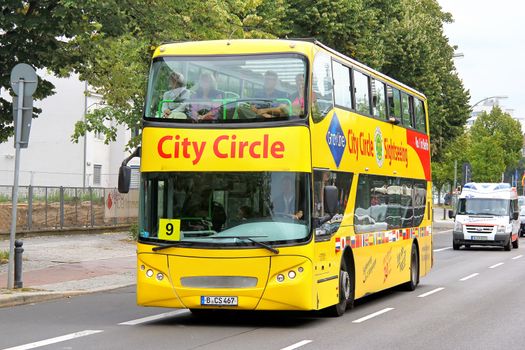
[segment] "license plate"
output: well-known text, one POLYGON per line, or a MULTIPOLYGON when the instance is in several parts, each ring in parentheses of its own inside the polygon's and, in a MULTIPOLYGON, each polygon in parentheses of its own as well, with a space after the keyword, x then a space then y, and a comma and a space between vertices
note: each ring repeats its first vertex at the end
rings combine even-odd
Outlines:
POLYGON ((237 306, 238 304, 238 297, 214 296, 201 296, 201 305, 222 306, 237 306))
POLYGON ((471 236, 471 239, 474 240, 487 240, 487 237, 485 236, 471 236))

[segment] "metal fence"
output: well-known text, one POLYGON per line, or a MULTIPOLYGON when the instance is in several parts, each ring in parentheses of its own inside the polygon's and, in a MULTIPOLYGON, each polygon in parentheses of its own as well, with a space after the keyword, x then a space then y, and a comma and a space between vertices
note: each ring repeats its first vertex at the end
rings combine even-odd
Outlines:
MULTIPOLYGON (((18 193, 17 220, 17 232, 77 228, 112 226, 136 223, 138 215, 138 190, 130 190, 129 194, 120 194, 115 188, 75 187, 53 187, 21 186, 18 193)), ((0 186, 0 233, 6 233, 10 231, 11 219, 13 186, 0 186)))

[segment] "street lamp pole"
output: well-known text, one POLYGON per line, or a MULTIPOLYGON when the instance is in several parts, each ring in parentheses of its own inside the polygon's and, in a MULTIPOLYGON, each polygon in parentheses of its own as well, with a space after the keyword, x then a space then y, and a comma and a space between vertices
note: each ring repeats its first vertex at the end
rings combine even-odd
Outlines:
POLYGON ((497 99, 495 100, 504 99, 508 98, 508 96, 489 96, 491 97, 487 97, 480 100, 474 104, 473 104, 471 108, 474 109, 474 107, 485 101, 492 99, 497 99))

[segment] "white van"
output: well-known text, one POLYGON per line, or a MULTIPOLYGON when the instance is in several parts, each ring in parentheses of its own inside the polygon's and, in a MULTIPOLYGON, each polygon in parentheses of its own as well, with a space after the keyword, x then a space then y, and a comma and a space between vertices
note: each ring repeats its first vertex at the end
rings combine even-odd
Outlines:
POLYGON ((505 183, 467 183, 463 188, 458 200, 455 215, 451 212, 450 216, 455 218, 455 223, 453 231, 453 249, 458 250, 462 244, 468 249, 471 245, 485 245, 502 246, 507 251, 519 247, 519 231, 520 227, 518 198, 516 189, 505 183))

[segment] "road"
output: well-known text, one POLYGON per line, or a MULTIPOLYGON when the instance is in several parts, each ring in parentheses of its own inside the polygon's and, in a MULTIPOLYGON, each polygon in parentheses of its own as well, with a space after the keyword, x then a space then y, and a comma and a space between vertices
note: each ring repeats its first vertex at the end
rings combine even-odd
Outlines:
POLYGON ((525 303, 521 300, 525 290, 525 238, 521 242, 521 247, 508 252, 493 248, 485 248, 455 251, 451 249, 450 230, 434 234, 435 265, 433 269, 414 292, 405 292, 393 289, 366 298, 357 302, 355 308, 339 318, 330 318, 311 312, 306 313, 258 312, 218 314, 209 318, 193 316, 189 311, 136 307, 134 297, 134 288, 128 288, 39 304, 0 309, 0 349, 213 349, 438 349, 525 349, 525 303))

